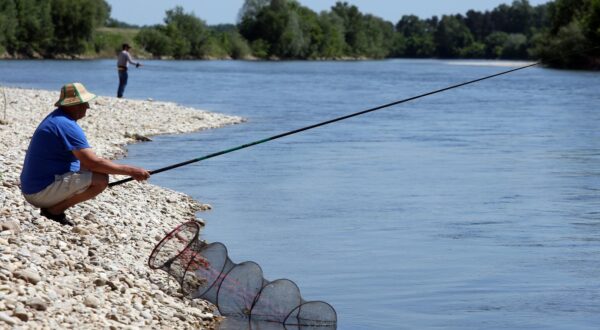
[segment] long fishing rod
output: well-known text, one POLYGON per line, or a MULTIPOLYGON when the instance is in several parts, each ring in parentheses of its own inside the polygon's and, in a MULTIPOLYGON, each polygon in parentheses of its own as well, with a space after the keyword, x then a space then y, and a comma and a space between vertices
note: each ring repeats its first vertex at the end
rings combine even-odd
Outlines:
MULTIPOLYGON (((243 149, 281 138, 308 130, 357 116, 372 112, 421 98, 453 89, 503 75, 535 66, 542 62, 535 62, 535 63, 516 68, 491 75, 450 86, 440 89, 401 100, 389 103, 361 111, 342 116, 315 124, 276 135, 266 138, 214 153, 158 169, 150 171, 150 174, 156 174, 183 166, 219 156, 235 151, 243 149)), ((131 181, 134 178, 129 178, 110 183, 109 186, 111 187, 131 181)))

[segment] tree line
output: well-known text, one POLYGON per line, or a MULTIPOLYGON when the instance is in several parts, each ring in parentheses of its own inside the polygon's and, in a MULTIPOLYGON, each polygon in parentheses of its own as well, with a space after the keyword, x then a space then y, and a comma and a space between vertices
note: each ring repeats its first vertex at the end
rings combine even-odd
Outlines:
POLYGON ((36 58, 51 58, 61 55, 72 55, 84 53, 88 47, 93 44, 93 40, 96 28, 104 25, 110 16, 110 6, 103 0, 0 0, 0 54, 7 54, 13 57, 36 58))
MULTIPOLYGON (((469 10, 466 14, 435 16, 423 19, 413 15, 403 15, 395 24, 370 14, 364 14, 356 6, 343 2, 338 2, 328 10, 317 13, 294 0, 246 0, 240 10, 237 24, 210 26, 192 13, 187 13, 179 6, 165 12, 164 24, 142 27, 132 41, 155 58, 196 59, 224 58, 295 59, 468 58, 487 59, 529 59, 540 58, 550 66, 566 68, 600 68, 600 42, 600 0, 557 0, 533 7, 527 0, 517 0, 488 11, 469 10)), ((0 51, 14 57, 55 57, 59 55, 71 56, 105 47, 98 33, 98 26, 128 26, 110 18, 110 6, 103 0, 0 0, 0 51)))

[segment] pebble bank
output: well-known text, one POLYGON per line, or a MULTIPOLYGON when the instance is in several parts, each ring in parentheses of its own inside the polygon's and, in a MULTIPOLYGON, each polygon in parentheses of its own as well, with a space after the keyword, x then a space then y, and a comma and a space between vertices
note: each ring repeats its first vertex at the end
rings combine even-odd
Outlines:
MULTIPOLYGON (((34 130, 43 118, 53 109, 60 92, 0 87, 0 196, 0 328, 33 329, 214 329, 219 321, 213 305, 201 300, 190 300, 181 296, 178 285, 163 272, 151 270, 147 265, 147 259, 156 243, 178 224, 190 220, 203 221, 196 218, 196 213, 211 208, 185 195, 146 183, 132 182, 107 190, 95 199, 67 210, 67 214, 77 225, 73 227, 62 226, 39 215, 39 210, 24 201, 19 189, 19 176, 25 153, 34 130)), ((98 97, 93 101, 86 117, 78 121, 94 150, 100 156, 113 159, 124 155, 124 146, 153 135, 184 133, 243 122, 243 118, 217 114, 163 102, 98 97)))

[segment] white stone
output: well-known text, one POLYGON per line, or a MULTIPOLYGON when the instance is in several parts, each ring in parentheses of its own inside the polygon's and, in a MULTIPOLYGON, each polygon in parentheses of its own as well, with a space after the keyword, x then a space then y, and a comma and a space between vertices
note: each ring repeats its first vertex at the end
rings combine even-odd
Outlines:
POLYGON ((32 269, 20 269, 22 270, 17 270, 12 273, 14 277, 23 279, 28 282, 33 284, 37 284, 41 279, 41 278, 37 272, 38 271, 36 271, 32 269))
POLYGON ((2 321, 6 323, 11 326, 16 324, 20 321, 16 319, 9 316, 5 313, 4 312, 0 312, 0 321, 2 321))
POLYGON ((29 299, 26 303, 28 306, 36 310, 41 311, 45 311, 48 307, 48 303, 44 300, 43 299, 38 297, 34 297, 34 298, 29 299))
POLYGON ((29 316, 26 310, 22 307, 17 307, 13 312, 13 317, 15 317, 21 320, 22 321, 26 322, 29 320, 29 316))
MULTIPOLYGON (((1 223, 0 224, 0 231, 5 231, 3 230, 11 231, 15 233, 19 233, 20 231, 20 227, 19 222, 13 220, 11 221, 5 221, 1 223)), ((0 200, 2 199, 0 196, 0 200)))
POLYGON ((101 303, 100 300, 95 297, 91 296, 86 296, 83 302, 85 306, 92 308, 96 308, 100 307, 101 303))

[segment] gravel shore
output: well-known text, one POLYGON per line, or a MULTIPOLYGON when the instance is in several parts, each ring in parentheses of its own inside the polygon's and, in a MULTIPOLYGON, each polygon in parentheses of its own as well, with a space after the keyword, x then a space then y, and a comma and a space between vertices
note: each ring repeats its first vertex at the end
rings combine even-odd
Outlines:
MULTIPOLYGON (((19 189, 19 176, 25 153, 34 130, 43 118, 54 109, 53 105, 60 92, 11 88, 3 88, 7 99, 5 104, 0 89, 0 328, 72 329, 107 328, 213 329, 218 322, 213 306, 201 300, 184 299, 178 292, 179 286, 163 272, 151 270, 146 264, 148 257, 156 243, 178 224, 195 219, 195 212, 211 208, 180 193, 146 183, 132 182, 107 190, 95 199, 68 210, 67 215, 77 223, 75 227, 62 226, 39 215, 39 210, 24 201, 19 189)), ((123 146, 152 135, 183 133, 243 122, 242 118, 222 115, 184 107, 171 103, 99 97, 93 101, 86 117, 78 122, 85 132, 95 152, 102 157, 115 158, 124 155, 123 146)))

